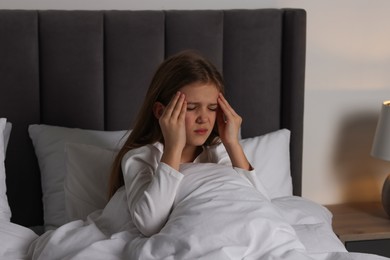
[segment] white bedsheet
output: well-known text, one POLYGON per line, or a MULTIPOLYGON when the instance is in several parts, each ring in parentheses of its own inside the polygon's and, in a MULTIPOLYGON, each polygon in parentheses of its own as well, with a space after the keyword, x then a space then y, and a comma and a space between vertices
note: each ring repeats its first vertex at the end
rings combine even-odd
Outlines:
POLYGON ((12 250, 2 250, 3 255, 11 256, 14 252, 16 259, 160 259, 290 259, 316 259, 320 260, 355 259, 387 259, 374 255, 346 252, 344 247, 331 230, 329 212, 319 205, 297 197, 287 197, 269 201, 261 193, 254 189, 246 179, 239 177, 235 171, 228 167, 205 164, 195 166, 187 165, 181 170, 185 176, 182 182, 175 201, 175 206, 167 223, 159 233, 149 238, 141 236, 132 225, 123 220, 115 221, 119 215, 125 215, 123 208, 126 206, 124 192, 119 192, 102 213, 97 212, 87 221, 73 221, 55 230, 47 232, 39 237, 33 235, 24 228, 16 225, 3 223, 0 227, 0 240, 16 235, 8 245, 12 250))
MULTIPOLYGON (((131 254, 129 246, 131 240, 128 232, 121 232, 109 237, 102 237, 100 230, 93 224, 85 225, 84 221, 74 221, 61 227, 56 232, 50 231, 47 235, 41 236, 38 240, 36 235, 32 233, 30 229, 7 222, 0 222, 0 240, 2 243, 0 249, 0 259, 14 260, 21 259, 94 259, 98 260, 119 259, 135 259, 130 257, 131 254), (35 250, 34 255, 28 251, 29 245, 35 250)), ((305 259, 328 260, 384 260, 388 258, 370 254, 341 252, 325 252, 321 253, 299 252, 289 251, 280 258, 272 258, 262 257, 256 259, 305 259)), ((156 255, 146 259, 158 259, 156 255)), ((184 259, 177 257, 167 258, 170 259, 184 259)), ((227 259, 225 258, 213 258, 216 259, 227 259)), ((208 259, 202 257, 199 259, 208 259)), ((236 260, 241 258, 232 258, 236 260)))
POLYGON ((0 218, 0 259, 14 260, 21 259, 28 259, 27 254, 29 247, 32 242, 39 237, 31 230, 22 226, 14 224, 0 218))

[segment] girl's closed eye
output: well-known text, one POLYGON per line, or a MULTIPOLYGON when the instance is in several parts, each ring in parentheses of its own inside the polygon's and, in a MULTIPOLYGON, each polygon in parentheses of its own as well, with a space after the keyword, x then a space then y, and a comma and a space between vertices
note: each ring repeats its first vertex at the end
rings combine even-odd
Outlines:
POLYGON ((213 104, 209 106, 208 109, 212 111, 217 111, 218 107, 218 105, 217 104, 213 104))
POLYGON ((187 111, 191 111, 196 109, 196 104, 194 104, 188 103, 187 106, 187 111))

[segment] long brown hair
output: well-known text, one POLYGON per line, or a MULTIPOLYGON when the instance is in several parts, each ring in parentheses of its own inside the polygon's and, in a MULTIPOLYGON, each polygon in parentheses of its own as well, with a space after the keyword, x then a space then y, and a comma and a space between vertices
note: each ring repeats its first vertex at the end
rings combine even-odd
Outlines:
MULTIPOLYGON (((165 60, 158 68, 151 82, 142 106, 130 135, 116 156, 113 165, 110 177, 109 190, 109 197, 112 197, 117 190, 124 185, 123 175, 121 165, 122 158, 128 151, 145 145, 154 143, 158 141, 164 144, 163 136, 157 119, 153 113, 153 105, 157 102, 167 105, 175 93, 185 86, 197 82, 205 84, 212 83, 218 88, 220 92, 224 93, 224 86, 222 77, 213 64, 194 51, 187 50, 179 53, 165 60)), ((215 127, 205 144, 207 145, 214 144, 219 138, 215 127)))

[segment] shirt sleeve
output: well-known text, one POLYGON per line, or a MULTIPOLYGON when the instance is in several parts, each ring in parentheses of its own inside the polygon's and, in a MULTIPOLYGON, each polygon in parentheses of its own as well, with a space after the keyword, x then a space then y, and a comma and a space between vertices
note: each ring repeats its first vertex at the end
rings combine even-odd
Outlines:
POLYGON ((149 147, 145 146, 140 148, 129 151, 124 157, 122 161, 122 170, 123 170, 127 201, 131 217, 135 225, 143 235, 150 236, 159 232, 166 222, 170 213, 179 185, 183 177, 182 174, 166 164, 159 161, 161 156, 158 151, 153 151, 153 147, 149 147))

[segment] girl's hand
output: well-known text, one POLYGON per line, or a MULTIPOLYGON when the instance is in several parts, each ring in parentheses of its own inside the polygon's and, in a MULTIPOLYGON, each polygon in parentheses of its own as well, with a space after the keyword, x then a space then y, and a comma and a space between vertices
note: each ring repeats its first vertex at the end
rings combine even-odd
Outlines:
POLYGON ((248 160, 245 154, 239 141, 239 131, 242 123, 242 119, 234 110, 220 92, 218 99, 218 104, 220 109, 218 110, 217 119, 218 129, 220 138, 226 149, 231 160, 233 166, 248 170, 252 170, 253 169, 248 160))
POLYGON ((218 99, 219 110, 217 114, 217 123, 219 135, 223 144, 226 146, 231 145, 236 145, 239 141, 239 132, 242 121, 242 119, 234 110, 229 104, 222 94, 220 92, 218 99))
POLYGON ((186 114, 187 104, 185 100, 185 95, 179 92, 176 93, 176 94, 165 108, 162 114, 159 119, 159 122, 164 139, 164 152, 161 161, 167 164, 176 169, 178 169, 180 164, 181 156, 184 147, 186 143, 185 115, 186 114))

